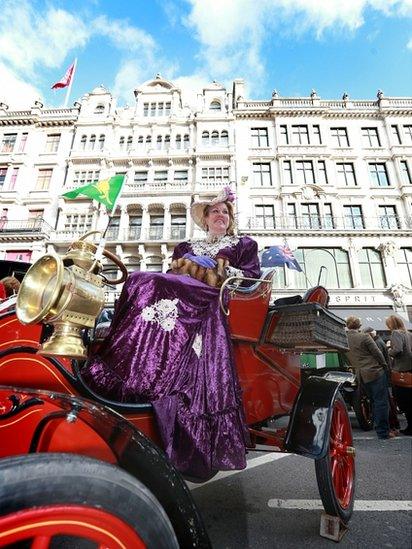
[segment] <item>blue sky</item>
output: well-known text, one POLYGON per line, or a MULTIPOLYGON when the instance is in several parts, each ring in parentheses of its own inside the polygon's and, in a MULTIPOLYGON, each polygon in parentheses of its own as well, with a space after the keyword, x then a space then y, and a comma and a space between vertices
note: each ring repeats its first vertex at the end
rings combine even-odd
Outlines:
POLYGON ((183 89, 187 101, 206 84, 214 79, 230 87, 233 78, 245 78, 248 98, 259 99, 269 98, 275 87, 282 96, 308 96, 313 87, 322 98, 340 98, 345 90, 353 98, 373 99, 379 87, 388 96, 412 96, 412 0, 116 0, 47 0, 0 0, 0 98, 14 108, 29 108, 37 97, 42 99, 47 107, 59 106, 64 102, 65 90, 51 92, 50 86, 61 78, 74 58, 78 57, 78 68, 73 85, 70 103, 100 84, 105 85, 118 99, 119 104, 133 103, 133 89, 159 72, 183 89))

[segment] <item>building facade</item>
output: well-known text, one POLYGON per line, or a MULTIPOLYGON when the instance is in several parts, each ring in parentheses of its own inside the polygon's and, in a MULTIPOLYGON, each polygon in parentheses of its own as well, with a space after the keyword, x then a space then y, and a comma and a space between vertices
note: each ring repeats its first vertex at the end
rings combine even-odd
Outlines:
MULTIPOLYGON (((159 75, 135 89, 133 107, 118 108, 110 92, 100 85, 69 109, 45 109, 39 101, 30 110, 13 112, 0 103, 0 258, 34 260, 47 251, 63 252, 73 239, 88 231, 105 229, 109 218, 103 207, 87 199, 65 200, 61 194, 79 186, 117 174, 128 176, 107 233, 107 247, 121 258, 130 270, 167 270, 175 243, 199 235, 190 218, 190 203, 230 184, 236 190, 238 231, 257 239, 260 249, 276 244, 288 243, 306 274, 279 268, 274 283, 274 296, 298 294, 319 281, 330 289, 332 307, 344 316, 353 311, 360 313, 366 323, 383 325, 383 318, 395 310, 405 318, 412 316, 412 98, 385 98, 380 91, 376 100, 353 101, 345 95, 341 101, 320 99, 314 91, 308 98, 281 98, 275 91, 269 101, 245 100, 243 80, 235 80, 230 91, 214 81, 199 94, 196 109, 183 105, 179 88, 159 75)), ((107 295, 111 302, 116 293, 107 295)))

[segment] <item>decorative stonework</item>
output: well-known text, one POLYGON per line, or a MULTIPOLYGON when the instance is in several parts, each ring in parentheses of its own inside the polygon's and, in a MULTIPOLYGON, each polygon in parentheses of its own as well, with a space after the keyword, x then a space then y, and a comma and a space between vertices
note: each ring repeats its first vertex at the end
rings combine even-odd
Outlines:
POLYGON ((390 288, 390 292, 392 295, 394 302, 397 307, 403 307, 404 305, 404 300, 406 293, 407 295, 408 288, 402 284, 398 283, 400 284, 393 284, 390 288))
POLYGON ((384 243, 382 243, 378 246, 378 250, 381 252, 383 259, 384 264, 386 267, 388 263, 387 261, 389 257, 394 258, 395 254, 398 250, 399 249, 395 242, 393 241, 388 241, 384 243))

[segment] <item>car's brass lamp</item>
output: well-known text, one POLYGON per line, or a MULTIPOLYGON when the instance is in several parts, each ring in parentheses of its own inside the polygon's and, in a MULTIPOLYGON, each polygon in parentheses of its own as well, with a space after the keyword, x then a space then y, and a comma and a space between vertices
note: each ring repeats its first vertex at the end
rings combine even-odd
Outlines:
POLYGON ((50 339, 44 342, 38 352, 47 356, 62 356, 81 359, 87 358, 87 352, 82 340, 82 329, 94 327, 96 318, 104 306, 104 283, 121 283, 127 278, 127 270, 118 258, 105 249, 102 254, 114 261, 122 270, 122 278, 108 281, 100 274, 102 266, 95 256, 97 245, 83 240, 89 233, 72 245, 64 257, 48 254, 39 259, 26 273, 19 290, 16 307, 17 318, 24 324, 34 324, 41 322, 53 325, 54 331, 50 339))

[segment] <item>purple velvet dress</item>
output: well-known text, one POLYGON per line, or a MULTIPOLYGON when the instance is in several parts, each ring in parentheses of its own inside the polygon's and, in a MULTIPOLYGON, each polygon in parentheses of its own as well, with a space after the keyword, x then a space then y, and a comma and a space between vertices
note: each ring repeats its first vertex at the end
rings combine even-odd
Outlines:
MULTIPOLYGON (((116 308, 110 331, 99 355, 95 355, 85 366, 83 374, 85 379, 94 390, 105 397, 125 402, 149 401, 153 405, 165 452, 174 465, 183 473, 200 479, 208 477, 218 470, 242 469, 246 466, 245 447, 248 436, 244 421, 240 389, 235 367, 227 322, 219 307, 219 290, 186 276, 135 271, 126 281, 116 308)), ((173 258, 178 258, 189 252, 197 255, 224 256, 229 260, 231 268, 241 270, 244 276, 258 278, 260 273, 256 242, 249 238, 223 237, 217 242, 195 241, 182 243, 175 248, 173 258)))

